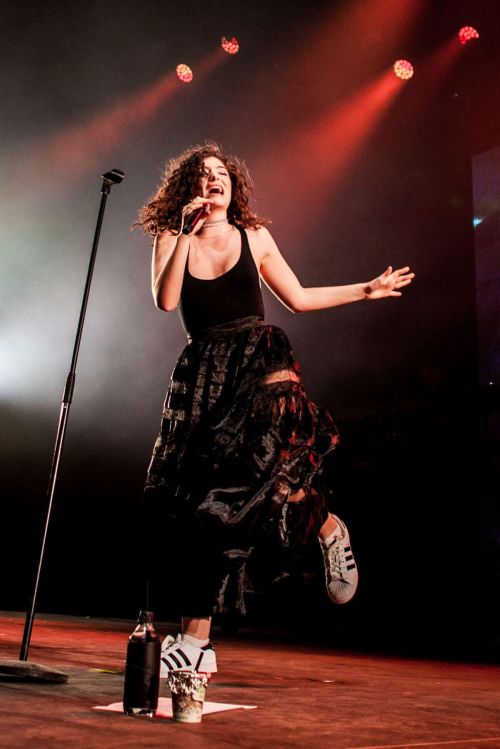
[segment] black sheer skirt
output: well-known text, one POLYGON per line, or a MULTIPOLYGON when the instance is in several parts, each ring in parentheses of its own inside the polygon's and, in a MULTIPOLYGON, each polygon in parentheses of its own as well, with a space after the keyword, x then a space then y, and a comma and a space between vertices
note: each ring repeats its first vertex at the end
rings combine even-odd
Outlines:
POLYGON ((284 331, 256 317, 247 317, 218 326, 190 339, 175 365, 165 402, 160 433, 156 441, 145 487, 146 512, 151 540, 166 552, 176 550, 169 564, 175 564, 185 594, 183 616, 209 616, 213 611, 245 613, 244 592, 260 587, 279 575, 293 557, 316 536, 328 513, 327 492, 321 481, 322 458, 336 446, 339 437, 331 415, 308 399, 300 379, 300 369, 284 331), (293 372, 299 380, 284 379, 266 384, 265 377, 278 372, 293 372), (290 494, 301 489, 307 493, 303 502, 286 502, 290 494))

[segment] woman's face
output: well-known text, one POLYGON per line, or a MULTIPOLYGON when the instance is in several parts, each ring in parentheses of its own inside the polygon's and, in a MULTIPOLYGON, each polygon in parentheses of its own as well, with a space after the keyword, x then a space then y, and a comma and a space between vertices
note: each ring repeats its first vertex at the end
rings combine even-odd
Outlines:
POLYGON ((202 193, 202 197, 209 198, 212 202, 212 209, 219 208, 227 209, 231 201, 232 193, 232 186, 229 173, 223 162, 215 156, 209 156, 204 159, 203 164, 202 176, 200 182, 200 186, 202 193))

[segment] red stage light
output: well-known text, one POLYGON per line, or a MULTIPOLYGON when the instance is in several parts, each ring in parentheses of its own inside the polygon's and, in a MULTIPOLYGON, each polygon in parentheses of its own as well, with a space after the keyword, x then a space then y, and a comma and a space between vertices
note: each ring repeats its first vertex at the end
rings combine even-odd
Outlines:
POLYGON ((409 61, 400 59, 402 60, 397 60, 394 64, 393 69, 396 76, 403 80, 408 80, 413 77, 414 71, 413 65, 409 61))
POLYGON ((464 45, 468 42, 474 39, 479 39, 479 34, 477 30, 470 26, 464 26, 459 30, 458 35, 460 43, 464 45))
POLYGON ((230 38, 223 36, 221 41, 221 45, 224 51, 232 55, 236 54, 239 50, 239 44, 238 40, 234 37, 230 38))
POLYGON ((193 73, 191 69, 188 65, 184 64, 179 64, 176 68, 176 73, 179 79, 184 83, 190 83, 193 79, 193 73))

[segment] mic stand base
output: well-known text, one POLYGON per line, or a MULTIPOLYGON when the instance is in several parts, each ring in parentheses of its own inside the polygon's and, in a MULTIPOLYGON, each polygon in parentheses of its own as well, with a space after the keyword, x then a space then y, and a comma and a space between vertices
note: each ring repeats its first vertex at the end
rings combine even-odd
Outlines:
POLYGON ((33 663, 29 661, 12 659, 0 659, 0 681, 60 683, 67 683, 69 675, 57 669, 43 665, 33 663))

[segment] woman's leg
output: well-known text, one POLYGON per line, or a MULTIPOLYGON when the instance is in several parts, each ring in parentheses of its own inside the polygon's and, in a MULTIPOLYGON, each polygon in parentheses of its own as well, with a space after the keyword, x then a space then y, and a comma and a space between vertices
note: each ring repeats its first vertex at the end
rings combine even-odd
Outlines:
MULTIPOLYGON (((321 527, 318 534, 320 539, 323 540, 330 536, 335 530, 338 526, 336 519, 329 513, 327 518, 321 527)), ((291 494, 288 498, 288 502, 300 502, 305 498, 306 494, 303 489, 299 489, 299 490, 291 494)))
MULTIPOLYGON (((350 600, 354 596, 358 583, 358 572, 352 552, 348 530, 344 523, 337 517, 328 512, 318 532, 320 542, 324 560, 327 590, 331 600, 335 603, 342 604, 350 600)), ((267 375, 264 379, 264 384, 289 380, 300 381, 300 377, 293 370, 280 370, 267 375)), ((290 494, 288 498, 288 503, 299 503, 317 497, 318 501, 323 501, 312 487, 309 491, 311 497, 308 498, 305 490, 301 488, 290 494)))
MULTIPOLYGON (((225 560, 221 552, 210 543, 209 534, 203 532, 195 519, 189 528, 189 537, 181 547, 176 561, 180 584, 180 609, 183 614, 181 632, 176 638, 168 636, 162 644, 162 664, 160 674, 166 676, 173 671, 196 671, 213 673, 217 671, 216 655, 210 643, 211 615, 215 596, 221 584, 225 568, 225 560)), ((187 524, 183 529, 186 536, 187 524)))
POLYGON ((217 665, 215 652, 209 640, 211 617, 198 618, 190 617, 182 617, 182 634, 176 638, 169 636, 163 641, 162 648, 160 676, 168 676, 170 672, 181 671, 198 671, 204 673, 217 673, 217 665))
MULTIPOLYGON (((330 598, 334 603, 341 604, 346 603, 351 600, 356 591, 358 583, 358 570, 352 552, 348 530, 344 523, 338 518, 329 513, 318 533, 324 560, 327 590, 330 598)), ((288 501, 292 503, 304 501, 306 493, 302 488, 290 494, 288 501)), ((317 493, 312 488, 312 494, 317 493)))

